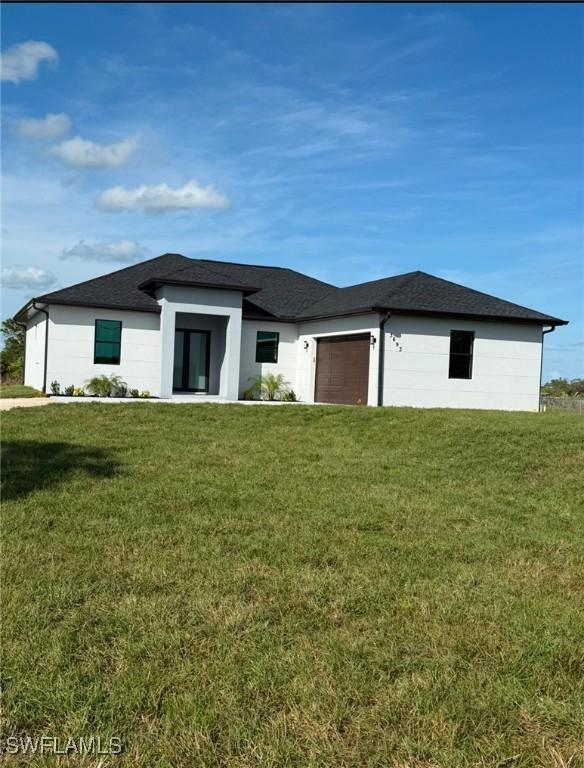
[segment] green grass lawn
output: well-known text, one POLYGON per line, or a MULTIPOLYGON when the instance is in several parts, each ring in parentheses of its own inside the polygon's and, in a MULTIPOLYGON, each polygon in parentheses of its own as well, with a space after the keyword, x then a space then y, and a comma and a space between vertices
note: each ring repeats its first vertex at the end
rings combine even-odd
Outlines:
POLYGON ((0 398, 20 398, 43 397, 43 393, 31 387, 23 385, 2 385, 0 388, 0 398))
MULTIPOLYGON (((3 415, 4 471, 2 606, 3 730, 5 734, 121 737, 125 748, 119 757, 53 758, 30 764, 169 768, 279 766, 394 766, 400 768, 583 766, 584 676, 584 420, 564 415, 396 409, 135 404, 62 404, 40 409, 10 411, 3 415)), ((23 758, 5 758, 6 765, 24 765, 23 758)))

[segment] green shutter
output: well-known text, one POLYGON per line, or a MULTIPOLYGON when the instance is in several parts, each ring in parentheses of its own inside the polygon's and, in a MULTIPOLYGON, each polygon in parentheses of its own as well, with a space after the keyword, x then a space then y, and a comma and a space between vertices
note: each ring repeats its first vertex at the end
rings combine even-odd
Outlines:
POLYGON ((121 353, 121 329, 122 325, 121 321, 103 320, 95 320, 95 329, 94 364, 119 364, 121 353))
POLYGON ((257 331, 256 350, 256 362, 273 363, 277 363, 278 357, 279 332, 275 332, 257 331))

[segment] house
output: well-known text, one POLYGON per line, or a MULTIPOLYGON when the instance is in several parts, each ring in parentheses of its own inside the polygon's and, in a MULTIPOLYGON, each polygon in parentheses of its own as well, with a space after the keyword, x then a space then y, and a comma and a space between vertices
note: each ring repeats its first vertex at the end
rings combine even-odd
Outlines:
POLYGON ((567 322, 418 271, 340 288, 286 268, 257 266, 165 255, 32 299, 15 316, 26 328, 25 383, 44 391, 54 379, 63 386, 81 386, 94 375, 116 373, 132 387, 167 399, 178 393, 200 393, 228 400, 240 399, 254 377, 268 372, 281 373, 303 402, 379 405, 538 410, 543 334, 567 322))

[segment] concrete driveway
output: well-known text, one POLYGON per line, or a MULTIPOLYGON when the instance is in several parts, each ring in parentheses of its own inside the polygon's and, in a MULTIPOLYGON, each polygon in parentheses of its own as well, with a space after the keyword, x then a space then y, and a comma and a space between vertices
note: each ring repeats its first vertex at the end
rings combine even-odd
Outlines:
POLYGON ((8 398, 0 399, 0 411, 3 411, 19 407, 33 407, 45 405, 51 402, 50 398, 42 398, 8 398))

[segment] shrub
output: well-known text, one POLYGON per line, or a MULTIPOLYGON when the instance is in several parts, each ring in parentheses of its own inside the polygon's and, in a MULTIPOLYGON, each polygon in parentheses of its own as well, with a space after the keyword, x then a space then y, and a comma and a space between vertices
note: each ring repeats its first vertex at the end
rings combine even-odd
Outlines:
POLYGON ((128 388, 125 382, 121 382, 119 385, 114 388, 113 395, 122 398, 127 397, 128 393, 128 388))
POLYGON ((129 393, 130 397, 134 398, 138 398, 140 395, 139 390, 134 388, 133 388, 129 390, 129 393))
POLYGON ((251 388, 247 388, 243 393, 243 400, 253 400, 254 398, 254 390, 251 388))
POLYGON ((55 380, 51 382, 50 386, 51 394, 54 395, 60 395, 61 393, 60 384, 55 380))
POLYGON ((281 399, 284 401, 289 402, 298 402, 298 398, 294 390, 290 389, 284 393, 281 399))
POLYGON ((86 382, 86 388, 89 393, 100 397, 108 397, 120 390, 121 387, 127 387, 126 383, 122 380, 120 376, 113 374, 109 376, 103 375, 95 376, 86 382))
POLYGON ((73 395, 77 397, 81 397, 85 395, 85 390, 81 387, 75 387, 73 393, 73 395))
POLYGON ((139 395, 141 399, 142 398, 148 398, 151 396, 149 391, 144 390, 146 391, 141 391, 139 395))
POLYGON ((258 393, 261 400, 273 401, 281 398, 287 389, 287 385, 282 374, 267 373, 269 374, 261 375, 254 380, 250 388, 253 393, 258 393))
POLYGON ((74 394, 75 389, 74 385, 69 385, 71 386, 67 386, 64 390, 64 394, 67 396, 73 396, 74 394))

